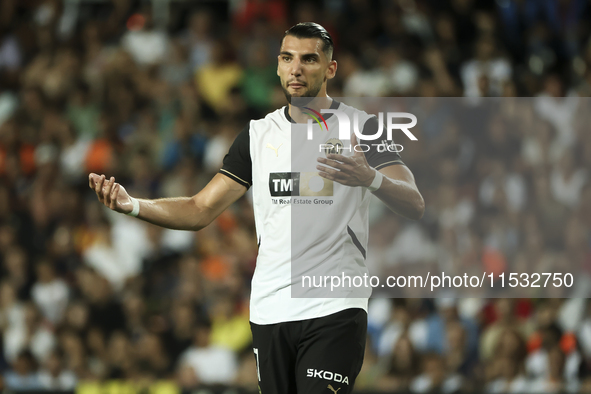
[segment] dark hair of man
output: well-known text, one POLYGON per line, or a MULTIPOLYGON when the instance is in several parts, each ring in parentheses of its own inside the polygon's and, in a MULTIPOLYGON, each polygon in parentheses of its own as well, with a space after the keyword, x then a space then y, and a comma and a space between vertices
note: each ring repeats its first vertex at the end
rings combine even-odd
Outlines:
POLYGON ((284 37, 289 35, 298 38, 319 38, 323 43, 323 47, 322 49, 329 61, 332 60, 332 57, 334 46, 332 38, 325 28, 318 24, 313 22, 303 22, 295 25, 286 31, 284 36, 281 41, 282 45, 284 37))

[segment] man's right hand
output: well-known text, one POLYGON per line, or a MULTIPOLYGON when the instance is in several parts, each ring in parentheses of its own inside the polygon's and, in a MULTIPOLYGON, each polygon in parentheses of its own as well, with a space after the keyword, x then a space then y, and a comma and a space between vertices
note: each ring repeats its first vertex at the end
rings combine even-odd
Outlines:
POLYGON ((92 172, 89 176, 89 187, 95 191, 100 202, 114 211, 127 214, 131 212, 133 208, 133 205, 130 197, 123 186, 115 182, 115 178, 113 176, 107 181, 105 175, 99 175, 92 172))

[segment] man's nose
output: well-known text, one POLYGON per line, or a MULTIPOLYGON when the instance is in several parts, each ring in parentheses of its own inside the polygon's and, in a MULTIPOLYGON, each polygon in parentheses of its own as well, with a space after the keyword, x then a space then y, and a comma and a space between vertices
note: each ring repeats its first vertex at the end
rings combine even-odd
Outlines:
POLYGON ((295 57, 291 63, 291 74, 295 76, 301 75, 302 67, 302 65, 299 59, 296 58, 295 57))

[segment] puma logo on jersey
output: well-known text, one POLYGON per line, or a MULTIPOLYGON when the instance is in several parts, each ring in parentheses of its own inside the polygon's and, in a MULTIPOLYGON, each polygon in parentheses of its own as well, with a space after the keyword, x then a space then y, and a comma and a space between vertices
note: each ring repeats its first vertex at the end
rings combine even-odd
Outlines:
POLYGON ((276 155, 277 158, 278 156, 278 152, 279 148, 284 144, 282 142, 277 148, 273 147, 273 145, 269 143, 267 143, 266 148, 269 148, 275 151, 276 155))
POLYGON ((336 394, 337 394, 337 392, 342 388, 339 388, 335 390, 332 386, 332 385, 329 384, 327 388, 334 392, 336 394))
MULTIPOLYGON (((344 383, 349 385, 349 381, 347 376, 344 376, 340 374, 322 370, 312 369, 307 369, 307 377, 318 378, 326 380, 334 381, 338 383, 344 383)), ((331 387, 329 384, 329 388, 331 387)))

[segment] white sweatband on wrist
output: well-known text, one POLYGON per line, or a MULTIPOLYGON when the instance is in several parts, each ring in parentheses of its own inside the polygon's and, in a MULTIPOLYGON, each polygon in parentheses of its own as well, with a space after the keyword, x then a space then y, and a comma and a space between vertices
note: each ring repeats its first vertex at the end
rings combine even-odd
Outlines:
POLYGON ((373 169, 375 173, 375 176, 372 182, 367 188, 370 192, 373 192, 379 189, 382 183, 384 177, 382 173, 374 169, 373 169))
POLYGON ((133 217, 137 217, 139 214, 140 208, 140 204, 138 200, 130 196, 130 199, 132 203, 133 207, 132 211, 126 214, 133 217))

